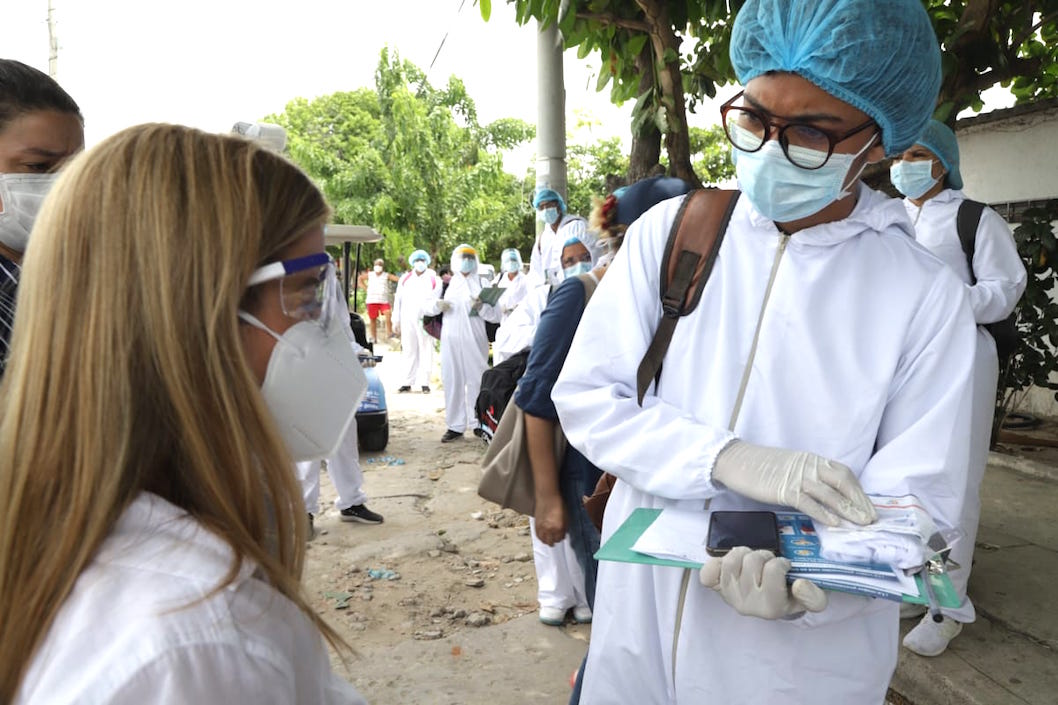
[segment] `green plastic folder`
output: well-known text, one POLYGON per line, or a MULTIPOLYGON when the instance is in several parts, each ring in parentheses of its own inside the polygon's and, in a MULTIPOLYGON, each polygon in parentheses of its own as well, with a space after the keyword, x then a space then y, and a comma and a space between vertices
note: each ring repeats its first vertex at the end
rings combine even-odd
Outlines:
MULTIPOLYGON (((595 554, 595 559, 700 570, 701 564, 692 562, 658 558, 647 554, 634 551, 632 547, 644 532, 657 518, 663 509, 637 508, 595 554)), ((940 606, 954 608, 959 606, 960 600, 947 574, 930 575, 931 584, 940 606)), ((916 576, 919 594, 915 595, 904 594, 900 596, 901 601, 918 604, 927 604, 927 600, 923 594, 922 577, 916 576)), ((863 591, 824 583, 820 583, 822 588, 857 594, 868 594, 863 591)), ((896 600, 896 594, 889 596, 877 596, 896 600)), ((808 575, 802 577, 812 579, 808 575)))

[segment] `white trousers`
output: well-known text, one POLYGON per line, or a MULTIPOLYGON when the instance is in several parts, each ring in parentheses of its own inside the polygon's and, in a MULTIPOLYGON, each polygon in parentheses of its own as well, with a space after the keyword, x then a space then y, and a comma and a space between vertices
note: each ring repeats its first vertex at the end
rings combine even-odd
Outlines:
POLYGON ((980 516, 980 489, 988 459, 989 447, 998 381, 998 363, 994 342, 986 331, 979 327, 977 331, 977 343, 974 370, 970 459, 965 500, 959 519, 959 528, 963 533, 953 548, 950 557, 961 566, 949 572, 953 586, 962 599, 961 605, 956 609, 941 609, 944 615, 963 623, 974 622, 976 617, 974 606, 966 593, 980 516))
MULTIPOLYGON (((359 463, 357 425, 354 418, 334 455, 326 460, 328 473, 338 495, 335 505, 339 510, 366 503, 367 495, 362 491, 363 474, 359 463)), ((319 515, 320 470, 322 461, 304 461, 296 463, 296 473, 301 485, 307 513, 319 515)))
POLYGON ((413 317, 406 321, 402 318, 400 325, 402 359, 405 365, 405 374, 402 386, 410 386, 417 390, 429 385, 429 380, 432 369, 434 348, 434 340, 422 327, 421 319, 413 317))
POLYGON ((538 539, 535 530, 535 520, 530 516, 530 530, 538 587, 538 600, 541 607, 550 607, 564 610, 588 605, 584 582, 584 573, 569 540, 568 534, 560 543, 549 546, 538 539))

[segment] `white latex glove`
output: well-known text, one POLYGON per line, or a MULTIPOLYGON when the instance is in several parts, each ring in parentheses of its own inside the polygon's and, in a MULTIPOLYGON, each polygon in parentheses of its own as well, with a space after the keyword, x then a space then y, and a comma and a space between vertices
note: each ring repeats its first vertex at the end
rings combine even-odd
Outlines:
POLYGON ((483 303, 479 297, 471 296, 470 299, 470 308, 475 311, 479 311, 483 305, 483 303))
POLYGON ((874 507, 850 469, 842 464, 808 452, 758 446, 740 441, 735 441, 726 447, 717 457, 712 474, 713 479, 731 490, 749 498, 762 502, 792 507, 827 525, 837 525, 841 517, 861 526, 876 520, 874 507))
POLYGON ((450 311, 452 308, 452 304, 447 301, 443 300, 439 300, 436 305, 439 312, 444 313, 450 311))
POLYGON ((780 619, 806 611, 819 612, 827 606, 827 597, 821 588, 804 579, 796 579, 791 586, 787 584, 786 575, 790 568, 790 560, 778 557, 766 550, 754 550, 741 546, 733 549, 725 556, 709 560, 701 569, 699 577, 702 584, 717 591, 727 603, 742 615, 770 619, 780 619))
POLYGON ((394 321, 392 325, 392 332, 393 336, 398 337, 400 336, 400 326, 398 322, 394 321))

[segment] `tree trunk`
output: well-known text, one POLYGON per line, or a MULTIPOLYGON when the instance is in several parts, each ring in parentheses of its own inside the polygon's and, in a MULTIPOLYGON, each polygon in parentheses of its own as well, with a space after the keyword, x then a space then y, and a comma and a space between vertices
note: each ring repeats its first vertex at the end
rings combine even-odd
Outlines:
MULTIPOLYGON (((661 138, 661 133, 653 122, 649 122, 643 125, 642 134, 632 134, 632 145, 627 178, 629 185, 649 176, 652 170, 660 162, 661 138)), ((646 43, 634 62, 640 75, 639 88, 639 96, 649 90, 654 90, 655 80, 655 74, 652 64, 652 47, 646 43)))
POLYGON ((691 166, 689 136, 686 119, 686 106, 679 63, 679 40, 672 27, 665 0, 635 0, 645 14, 645 18, 650 28, 650 42, 654 50, 654 69, 657 75, 657 84, 661 90, 661 103, 665 109, 667 127, 665 142, 669 160, 669 174, 681 178, 699 188, 701 183, 691 166), (665 62, 664 58, 667 52, 674 57, 672 61, 665 62))

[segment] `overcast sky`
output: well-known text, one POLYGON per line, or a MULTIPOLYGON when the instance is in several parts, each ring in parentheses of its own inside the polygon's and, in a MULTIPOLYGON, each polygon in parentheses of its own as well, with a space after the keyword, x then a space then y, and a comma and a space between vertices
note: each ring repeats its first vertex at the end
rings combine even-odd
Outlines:
MULTIPOLYGON (((129 125, 150 121, 178 122, 213 131, 226 131, 238 120, 251 121, 279 111, 294 97, 308 97, 371 86, 381 47, 388 45, 429 73, 430 82, 440 87, 452 73, 463 79, 484 123, 502 117, 516 117, 536 123, 536 23, 521 27, 514 21, 514 10, 502 0, 494 0, 492 20, 485 24, 473 0, 298 0, 289 3, 216 0, 53 0, 59 44, 58 80, 83 108, 89 145, 129 125), (428 67, 445 39, 432 70, 428 67)), ((628 138, 631 102, 620 108, 609 104, 608 94, 594 91, 597 57, 578 60, 572 50, 565 54, 568 129, 579 116, 603 123, 591 134, 628 138)), ((0 54, 48 71, 47 0, 1 0, 0 54)), ((713 123, 712 112, 694 123, 713 123)))
MULTIPOLYGON (((514 9, 503 0, 493 0, 493 18, 485 24, 473 0, 296 0, 292 2, 232 0, 53 0, 59 45, 58 80, 82 107, 88 146, 129 125, 152 121, 183 123, 212 131, 228 131, 236 120, 252 121, 282 110, 289 100, 372 86, 380 49, 387 45, 429 73, 430 82, 440 87, 452 73, 463 79, 484 123, 505 116, 536 123, 536 23, 520 27, 514 21, 514 9), (444 44, 432 69, 428 69, 443 39, 444 44)), ((574 51, 565 52, 567 130, 581 117, 600 122, 590 135, 580 132, 578 140, 619 135, 628 145, 631 102, 619 107, 609 104, 608 91, 595 92, 597 55, 578 61, 574 51)), ((0 54, 48 71, 47 0, 0 0, 0 54)), ((716 109, 709 105, 688 118, 691 125, 715 124, 716 109)), ((507 168, 521 174, 533 157, 530 146, 507 168)), ((721 88, 720 99, 728 98, 737 88, 721 88)))

